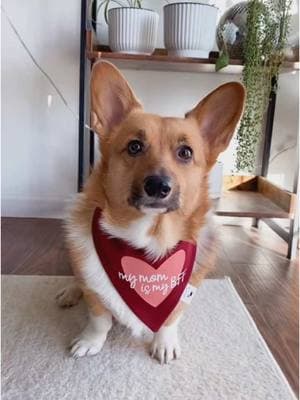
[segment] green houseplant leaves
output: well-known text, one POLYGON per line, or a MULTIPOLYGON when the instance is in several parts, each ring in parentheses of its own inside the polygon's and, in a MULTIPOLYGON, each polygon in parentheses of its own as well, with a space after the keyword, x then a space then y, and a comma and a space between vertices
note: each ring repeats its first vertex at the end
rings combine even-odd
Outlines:
POLYGON ((286 43, 290 18, 291 0, 249 0, 247 16, 247 32, 246 41, 244 47, 244 59, 243 80, 247 93, 247 97, 245 110, 237 135, 238 145, 236 155, 236 170, 249 173, 253 173, 256 167, 256 159, 257 147, 261 138, 264 121, 265 112, 267 107, 271 91, 276 91, 279 72, 283 61, 283 50, 286 43))

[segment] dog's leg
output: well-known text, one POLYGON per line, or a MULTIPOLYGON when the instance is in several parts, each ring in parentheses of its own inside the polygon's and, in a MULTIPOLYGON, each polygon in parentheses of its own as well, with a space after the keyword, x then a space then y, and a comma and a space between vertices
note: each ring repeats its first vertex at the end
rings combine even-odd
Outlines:
MULTIPOLYGON (((179 342, 177 329, 179 321, 183 312, 187 306, 187 303, 179 302, 164 324, 154 336, 151 346, 151 350, 150 352, 151 356, 156 358, 161 364, 168 363, 172 360, 179 358, 181 354, 181 350, 179 342)), ((203 265, 199 270, 193 273, 191 278, 189 282, 194 286, 198 287, 206 274, 209 270, 209 267, 203 265)))
POLYGON ((55 298, 57 304, 61 307, 70 307, 76 305, 77 305, 83 294, 82 290, 78 285, 74 284, 70 284, 58 292, 55 298))
MULTIPOLYGON (((177 329, 179 321, 183 312, 187 306, 187 303, 179 302, 162 327, 154 335, 150 352, 151 356, 157 358, 161 364, 168 363, 172 360, 179 358, 181 354, 181 350, 179 342, 177 329)), ((193 273, 189 282, 192 286, 198 287, 209 271, 211 271, 215 262, 215 252, 209 251, 211 252, 207 252, 199 264, 199 266, 193 273)))
POLYGON ((109 331, 112 325, 112 316, 110 312, 106 310, 104 306, 101 303, 97 295, 91 291, 84 289, 83 294, 89 310, 89 321, 87 326, 79 336, 72 341, 70 353, 75 358, 94 355, 100 352, 106 339, 108 331, 109 331))
POLYGON ((161 364, 168 363, 174 359, 178 359, 181 354, 181 350, 178 337, 178 333, 177 329, 180 317, 179 317, 170 324, 162 326, 154 335, 153 342, 152 340, 150 353, 152 357, 156 358, 161 364))

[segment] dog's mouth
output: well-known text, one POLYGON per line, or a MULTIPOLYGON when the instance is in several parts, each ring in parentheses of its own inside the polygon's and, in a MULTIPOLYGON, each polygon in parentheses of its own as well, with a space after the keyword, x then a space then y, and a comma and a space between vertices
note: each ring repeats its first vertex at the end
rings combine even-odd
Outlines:
POLYGON ((179 208, 179 193, 175 192, 170 196, 166 199, 152 199, 147 196, 143 195, 133 192, 131 196, 130 196, 128 200, 128 204, 133 207, 144 213, 153 214, 158 214, 167 213, 175 210, 179 208))

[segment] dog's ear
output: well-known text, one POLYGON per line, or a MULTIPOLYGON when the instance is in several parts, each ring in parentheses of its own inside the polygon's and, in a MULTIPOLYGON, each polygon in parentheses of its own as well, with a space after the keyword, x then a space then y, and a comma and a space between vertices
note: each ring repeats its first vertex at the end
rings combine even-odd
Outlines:
POLYGON ((245 99, 245 89, 243 85, 237 82, 231 82, 222 85, 208 95, 191 111, 186 114, 186 118, 192 118, 196 119, 199 126, 201 135, 204 139, 207 146, 207 164, 210 169, 215 162, 220 152, 224 151, 228 146, 237 125, 243 112, 245 99))
POLYGON ((135 109, 142 108, 129 85, 119 70, 110 63, 105 61, 100 61, 93 65, 91 76, 91 127, 101 136, 106 134, 123 120, 129 113, 135 109))

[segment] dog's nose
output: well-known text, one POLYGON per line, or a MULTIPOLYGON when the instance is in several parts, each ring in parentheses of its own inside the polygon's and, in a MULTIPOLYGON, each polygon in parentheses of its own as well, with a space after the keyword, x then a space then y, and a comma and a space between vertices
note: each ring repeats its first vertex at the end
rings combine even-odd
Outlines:
POLYGON ((152 175, 154 176, 149 176, 145 178, 144 183, 144 189, 145 191, 150 197, 163 198, 167 197, 171 190, 170 178, 166 176, 152 175))

